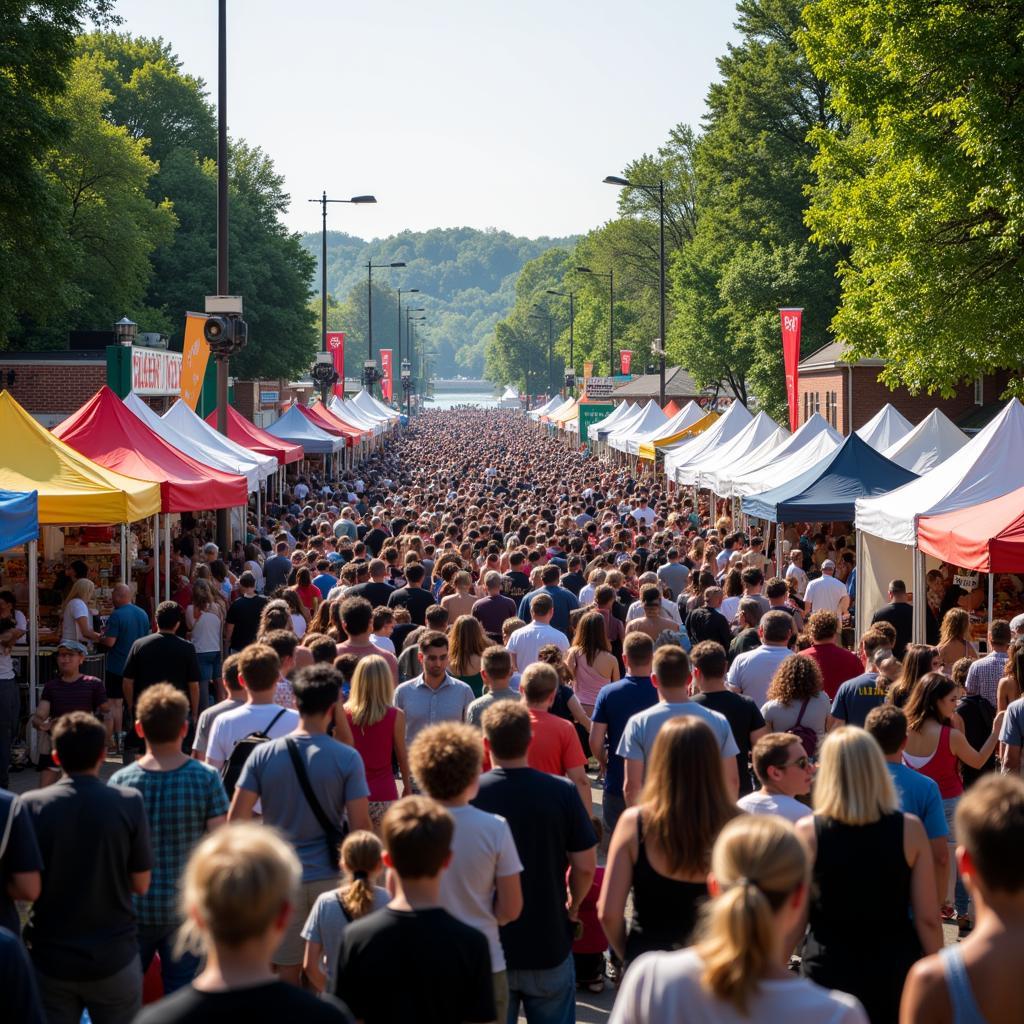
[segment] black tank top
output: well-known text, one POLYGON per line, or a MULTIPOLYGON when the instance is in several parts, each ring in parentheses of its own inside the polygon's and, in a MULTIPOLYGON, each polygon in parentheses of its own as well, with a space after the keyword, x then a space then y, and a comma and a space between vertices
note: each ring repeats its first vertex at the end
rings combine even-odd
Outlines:
POLYGON ((634 868, 633 887, 634 918, 626 942, 626 959, 628 963, 644 952, 655 950, 671 950, 687 946, 696 923, 700 906, 708 897, 707 883, 676 880, 661 874, 654 869, 646 856, 642 819, 638 813, 638 856, 634 868))

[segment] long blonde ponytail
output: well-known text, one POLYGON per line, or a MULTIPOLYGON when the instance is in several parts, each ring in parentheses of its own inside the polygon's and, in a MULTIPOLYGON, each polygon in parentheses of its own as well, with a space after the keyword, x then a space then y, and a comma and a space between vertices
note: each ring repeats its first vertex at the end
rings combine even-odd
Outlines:
POLYGON ((721 894, 706 907, 697 948, 705 966, 701 983, 719 998, 730 1003, 744 1014, 761 981, 768 973, 774 952, 775 914, 797 888, 808 881, 809 862, 806 849, 789 823, 778 817, 743 815, 724 827, 713 849, 712 870, 721 894))

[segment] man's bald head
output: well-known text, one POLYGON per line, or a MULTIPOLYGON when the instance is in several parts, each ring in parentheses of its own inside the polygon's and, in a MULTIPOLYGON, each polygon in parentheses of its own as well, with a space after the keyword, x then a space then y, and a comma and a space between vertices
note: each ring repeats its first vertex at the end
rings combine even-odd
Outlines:
POLYGON ((112 589, 112 602, 115 607, 120 607, 131 602, 132 598, 132 591, 129 585, 119 581, 112 589))

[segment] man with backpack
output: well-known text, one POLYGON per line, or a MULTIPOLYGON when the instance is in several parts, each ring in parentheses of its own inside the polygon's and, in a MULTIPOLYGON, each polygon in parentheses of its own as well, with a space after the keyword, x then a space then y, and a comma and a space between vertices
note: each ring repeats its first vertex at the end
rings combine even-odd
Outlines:
POLYGON ((251 820, 261 799, 264 823, 278 828, 293 845, 302 865, 302 881, 289 926, 273 960, 281 979, 297 985, 301 979, 304 945, 300 932, 318 896, 338 885, 338 850, 344 834, 342 824, 346 817, 351 830, 373 830, 368 809, 369 790, 361 757, 354 749, 326 735, 341 689, 342 676, 332 666, 318 665, 299 670, 292 683, 300 721, 292 734, 263 743, 253 750, 242 768, 229 810, 229 821, 251 820))

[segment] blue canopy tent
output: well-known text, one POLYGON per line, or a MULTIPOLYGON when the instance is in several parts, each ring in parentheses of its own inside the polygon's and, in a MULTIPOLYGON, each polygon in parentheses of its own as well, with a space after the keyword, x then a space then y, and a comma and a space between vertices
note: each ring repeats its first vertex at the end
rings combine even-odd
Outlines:
POLYGON ((855 520, 855 499, 885 493, 916 479, 917 475, 887 459, 855 434, 846 438, 842 445, 795 479, 763 493, 747 496, 742 499, 742 510, 746 515, 775 523, 817 521, 826 522, 855 520))
POLYGON ((305 417, 300 409, 293 405, 277 421, 262 429, 283 441, 302 446, 306 455, 323 455, 325 470, 329 474, 334 456, 345 448, 345 441, 343 437, 333 435, 322 429, 305 417))
POLYGON ((0 551, 5 551, 37 540, 39 533, 38 506, 38 491, 17 492, 0 489, 0 551))

